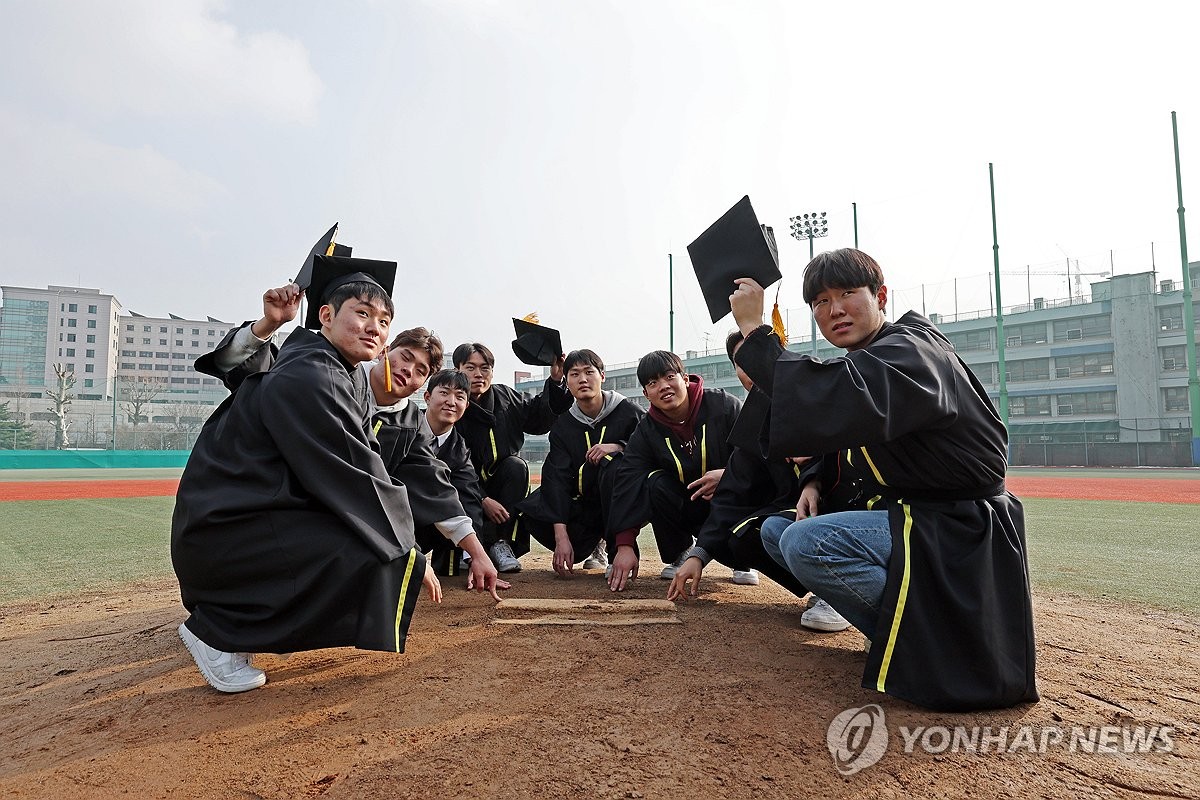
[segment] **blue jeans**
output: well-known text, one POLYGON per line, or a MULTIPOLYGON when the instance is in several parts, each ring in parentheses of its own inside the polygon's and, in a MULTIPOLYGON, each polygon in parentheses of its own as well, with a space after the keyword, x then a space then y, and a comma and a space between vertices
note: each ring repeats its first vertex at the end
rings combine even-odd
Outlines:
POLYGON ((780 517, 769 518, 760 526, 764 548, 773 559, 786 568, 813 593, 824 600, 870 639, 875 639, 875 629, 882 602, 891 552, 891 536, 887 511, 847 511, 812 517, 792 522, 780 517))

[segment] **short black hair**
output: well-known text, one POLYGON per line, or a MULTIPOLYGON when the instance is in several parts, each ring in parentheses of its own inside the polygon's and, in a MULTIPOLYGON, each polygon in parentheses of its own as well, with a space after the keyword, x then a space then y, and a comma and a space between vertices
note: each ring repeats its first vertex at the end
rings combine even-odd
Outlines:
POLYGON ((735 330, 727 335, 725 345, 728 357, 731 362, 734 362, 734 352, 737 347, 744 339, 744 337, 740 330, 735 330))
POLYGON ((494 367, 495 363, 495 359, 491 350, 481 343, 473 342, 475 343, 463 343, 456 347, 453 353, 452 358, 455 368, 460 368, 474 353, 478 353, 483 357, 486 365, 494 367))
POLYGON ((322 305, 332 305, 335 315, 346 300, 353 298, 369 302, 381 300, 386 308, 389 318, 394 317, 394 305, 390 294, 378 284, 372 281, 358 281, 344 284, 335 288, 322 305))
POLYGON ((642 387, 652 380, 671 372, 677 373, 686 377, 687 373, 682 362, 677 354, 663 350, 657 350, 644 355, 639 361, 637 369, 637 375, 639 382, 642 387))
POLYGON ((600 372, 605 372, 605 365, 601 358, 593 351, 589 349, 580 349, 569 352, 565 359, 563 368, 564 373, 568 371, 573 367, 580 364, 584 364, 592 366, 600 372))
POLYGON ((457 389, 469 395, 470 383, 466 375, 457 369, 441 369, 428 379, 426 390, 431 392, 436 388, 440 386, 445 386, 450 389, 457 389))
POLYGON ((828 288, 851 289, 867 286, 874 295, 884 283, 884 277, 880 266, 870 255, 853 248, 844 248, 822 253, 814 257, 805 268, 803 280, 803 296, 805 303, 811 305, 819 294, 828 288))

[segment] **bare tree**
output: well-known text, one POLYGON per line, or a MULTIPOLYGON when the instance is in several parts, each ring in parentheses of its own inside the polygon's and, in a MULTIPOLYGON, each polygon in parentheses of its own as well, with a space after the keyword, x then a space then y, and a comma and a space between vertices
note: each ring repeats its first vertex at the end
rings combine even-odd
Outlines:
POLYGON ((173 418, 172 431, 166 435, 171 443, 171 449, 188 449, 192 444, 197 433, 214 410, 214 406, 193 402, 179 402, 165 406, 164 410, 173 418))
POLYGON ((125 401, 122 406, 128 415, 131 422, 135 427, 143 421, 148 421, 148 417, 143 417, 142 413, 143 407, 148 404, 162 392, 162 385, 153 381, 148 381, 138 377, 124 377, 120 379, 125 385, 126 393, 125 401))
POLYGON ((48 396, 52 403, 47 409, 55 415, 55 449, 65 449, 69 447, 68 429, 71 423, 66 417, 74 398, 71 392, 76 382, 76 378, 73 372, 64 368, 62 364, 54 364, 54 370, 57 377, 56 386, 48 392, 48 396))

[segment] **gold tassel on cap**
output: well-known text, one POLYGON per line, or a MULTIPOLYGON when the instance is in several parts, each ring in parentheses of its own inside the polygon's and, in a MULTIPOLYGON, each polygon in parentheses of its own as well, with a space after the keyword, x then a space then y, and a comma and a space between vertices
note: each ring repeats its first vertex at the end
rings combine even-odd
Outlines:
POLYGON ((779 288, 777 285, 776 297, 771 316, 772 324, 772 330, 778 337, 782 346, 786 347, 788 342, 788 337, 778 303, 779 288))
POLYGON ((522 321, 528 322, 535 325, 540 324, 538 313, 535 311, 531 312, 522 318, 522 321))
POLYGON ((385 344, 383 352, 383 356, 385 367, 385 389, 389 394, 392 390, 392 372, 390 368, 390 358, 388 349, 385 344))

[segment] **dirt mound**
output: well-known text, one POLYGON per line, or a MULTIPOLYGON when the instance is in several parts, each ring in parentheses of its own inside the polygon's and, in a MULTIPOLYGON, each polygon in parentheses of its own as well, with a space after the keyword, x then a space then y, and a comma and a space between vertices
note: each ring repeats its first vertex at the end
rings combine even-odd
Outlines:
MULTIPOLYGON (((1036 595, 1041 703, 1002 711, 965 715, 931 713, 859 687, 864 641, 858 633, 817 634, 799 628, 800 602, 766 580, 761 587, 733 586, 723 568, 712 567, 701 598, 676 608, 681 624, 563 625, 495 624, 502 612, 451 580, 441 607, 421 600, 406 654, 399 656, 342 649, 257 658, 271 681, 263 689, 229 697, 206 687, 174 631, 185 615, 170 581, 0 609, 0 793, 5 797, 501 797, 505 798, 864 797, 1199 796, 1200 623, 1192 616, 1118 606, 1062 594, 1036 595), (886 715, 887 750, 878 762, 846 777, 836 770, 825 736, 832 720, 844 710, 876 703, 886 715), (1094 752, 1053 745, 1040 753, 1011 745, 1021 726, 1032 726, 1034 740, 1049 729, 1120 730, 1171 728, 1172 752, 1094 752), (905 729, 969 726, 1003 727, 1012 753, 938 751, 936 736, 904 753, 905 729)), ((544 553, 515 578, 511 598, 611 599, 598 572, 565 581, 553 576, 544 553)), ((647 572, 622 599, 662 599, 666 585, 649 562, 647 572)))

